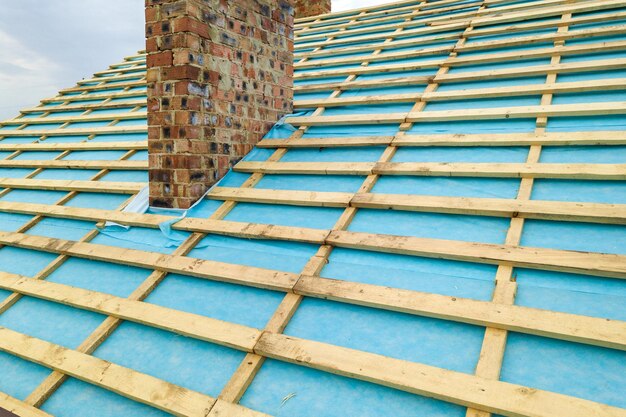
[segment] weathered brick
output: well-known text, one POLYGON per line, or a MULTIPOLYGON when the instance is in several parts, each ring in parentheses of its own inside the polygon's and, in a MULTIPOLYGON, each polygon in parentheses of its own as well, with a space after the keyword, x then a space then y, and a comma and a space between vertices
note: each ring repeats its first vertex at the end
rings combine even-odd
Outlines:
POLYGON ((299 18, 318 15, 328 13, 331 11, 331 0, 295 0, 295 18, 299 18))
POLYGON ((241 0, 237 1, 215 0, 146 0, 146 42, 148 74, 148 137, 151 205, 167 207, 187 208, 251 149, 281 116, 291 110, 293 99, 293 0, 241 0))

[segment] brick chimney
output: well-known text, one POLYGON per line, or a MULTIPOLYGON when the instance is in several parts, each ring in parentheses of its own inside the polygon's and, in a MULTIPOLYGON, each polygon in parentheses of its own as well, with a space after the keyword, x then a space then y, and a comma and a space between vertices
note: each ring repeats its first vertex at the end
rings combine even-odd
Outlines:
POLYGON ((320 14, 331 13, 331 0, 295 0, 295 17, 300 18, 319 15, 320 14))
POLYGON ((148 130, 150 203, 153 207, 188 208, 196 201, 241 158, 246 155, 281 116, 292 111, 293 91, 293 3, 288 0, 145 0, 148 100, 148 130))

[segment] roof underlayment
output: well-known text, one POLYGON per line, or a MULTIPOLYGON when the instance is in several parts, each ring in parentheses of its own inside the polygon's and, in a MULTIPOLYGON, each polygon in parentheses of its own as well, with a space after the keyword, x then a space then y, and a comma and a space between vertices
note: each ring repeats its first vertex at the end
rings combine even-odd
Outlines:
POLYGON ((172 213, 136 213, 120 211, 147 183, 145 55, 133 55, 0 126, 0 406, 25 416, 260 416, 419 416, 436 417, 487 416, 479 409, 505 416, 561 417, 626 416, 626 2, 613 0, 441 1, 405 2, 299 20, 296 36, 296 114, 273 131, 178 223, 172 213), (104 220, 130 225, 130 229, 103 225, 104 220))

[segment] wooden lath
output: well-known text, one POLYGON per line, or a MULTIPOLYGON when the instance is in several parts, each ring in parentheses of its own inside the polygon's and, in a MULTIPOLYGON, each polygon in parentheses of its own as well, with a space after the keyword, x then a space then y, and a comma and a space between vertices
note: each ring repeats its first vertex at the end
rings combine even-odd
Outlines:
POLYGON ((422 176, 444 176, 522 178, 552 178, 602 180, 626 180, 626 164, 586 164, 564 163, 560 164, 552 163, 486 163, 390 162, 383 163, 361 162, 323 162, 318 163, 310 162, 267 162, 241 161, 233 169, 239 172, 260 172, 270 174, 341 175, 366 175, 370 174, 391 175, 422 176))
MULTIPOLYGON (((555 24, 579 24, 601 22, 620 20, 626 17, 626 12, 615 12, 604 15, 585 15, 560 21, 562 22, 543 21, 491 27, 487 27, 476 29, 467 34, 468 38, 520 32, 537 29, 553 28, 555 24)), ((448 39, 453 39, 450 34, 437 34, 426 37, 421 35, 416 39, 409 39, 397 40, 387 43, 378 43, 377 40, 382 36, 378 35, 368 35, 366 39, 372 41, 372 45, 365 45, 338 47, 331 50, 324 50, 305 52, 296 52, 295 57, 307 57, 311 58, 316 57, 331 56, 342 53, 354 53, 367 51, 377 49, 388 49, 422 44, 426 42, 448 39)), ((455 24, 445 28, 438 26, 431 28, 421 28, 403 31, 404 36, 412 34, 419 35, 446 32, 449 30, 462 29, 463 25, 455 24)), ((453 36, 460 36, 460 33, 453 36)))
POLYGON ((128 194, 133 194, 138 192, 147 185, 143 183, 123 182, 100 181, 78 180, 56 180, 24 179, 0 178, 0 187, 4 188, 19 189, 48 190, 78 191, 81 192, 100 192, 128 194))
POLYGON ((53 417, 52 415, 43 411, 5 393, 0 392, 0 410, 5 410, 16 415, 20 417, 53 417))
POLYGON ((102 135, 131 133, 147 133, 147 125, 138 125, 136 126, 110 126, 83 128, 79 128, 71 127, 67 128, 51 129, 7 130, 2 130, 2 136, 20 137, 63 136, 77 136, 102 135))
MULTIPOLYGON (((2 327, 0 327, 0 350, 52 369, 60 371, 76 378, 114 392, 136 401, 152 406, 176 416, 187 417, 195 416, 200 417, 219 416, 211 410, 217 402, 214 398, 167 382, 143 373, 124 367, 39 339, 2 327), (177 395, 170 395, 173 391, 177 395)), ((248 409, 241 415, 261 417, 265 415, 248 409)), ((237 406, 238 409, 245 410, 242 406, 237 406)))
MULTIPOLYGON (((549 311, 525 307, 502 305, 495 303, 360 283, 302 275, 295 280, 274 289, 310 296, 429 317, 476 325, 493 327, 530 334, 622 350, 626 350, 626 322, 549 311)), ((260 330, 168 308, 98 292, 2 272, 0 276, 0 288, 5 290, 51 301, 146 325, 201 340, 248 352, 252 351, 261 334, 260 330)), ((79 242, 37 239, 54 244, 77 245, 79 242)), ((256 281, 242 279, 240 284, 256 286, 256 281)), ((111 247, 101 245, 90 245, 106 250, 111 247)), ((187 271, 186 275, 202 278, 206 278, 187 271)), ((33 248, 27 242, 26 247, 33 248)), ((233 268, 239 265, 230 264, 233 268)))
MULTIPOLYGON (((128 112, 113 114, 109 113, 103 114, 89 114, 77 116, 61 116, 39 117, 34 117, 12 120, 10 124, 29 124, 27 125, 35 124, 62 123, 71 123, 88 122, 101 121, 124 120, 146 119, 147 115, 147 111, 128 111, 128 112)), ((3 122, 4 125, 8 124, 7 122, 3 122)))
MULTIPOLYGON (((123 95, 122 98, 133 97, 138 97, 137 99, 120 102, 112 102, 89 104, 80 104, 80 101, 73 101, 79 104, 74 104, 40 107, 36 107, 20 110, 21 113, 25 114, 45 112, 52 113, 60 113, 68 111, 74 111, 78 110, 85 111, 89 110, 108 109, 125 108, 137 106, 146 106, 145 93, 140 95, 135 94, 131 95, 123 95)), ((114 98, 111 96, 106 96, 103 100, 114 98)))
MULTIPOLYGON (((337 107, 355 105, 369 105, 401 103, 418 101, 431 102, 451 100, 469 100, 474 99, 540 95, 548 93, 559 94, 586 92, 602 90, 609 91, 626 90, 626 78, 610 79, 543 84, 534 84, 522 86, 481 88, 415 93, 391 94, 385 94, 349 97, 310 99, 296 100, 293 106, 297 109, 309 108, 322 106, 327 107, 337 107)), ((348 141, 353 138, 344 138, 348 141)), ((483 109, 475 109, 478 111, 483 109)))
POLYGON ((333 148, 338 147, 381 146, 387 145, 412 147, 443 146, 447 147, 470 146, 490 147, 495 146, 527 146, 531 145, 554 146, 620 145, 626 145, 626 131, 590 131, 588 132, 545 132, 540 134, 534 133, 486 134, 428 134, 422 135, 400 132, 394 136, 383 136, 336 138, 310 138, 286 141, 282 139, 264 139, 256 145, 260 148, 333 148))
POLYGON ((0 151, 59 151, 108 150, 147 150, 147 141, 110 142, 99 142, 93 141, 66 143, 57 143, 44 141, 33 143, 5 144, 0 140, 0 151))
MULTIPOLYGON (((397 52, 381 53, 375 57, 374 61, 382 61, 448 53, 454 49, 458 52, 485 51, 507 47, 543 43, 547 41, 554 41, 570 39, 582 39, 622 34, 626 32, 626 24, 606 27, 540 35, 517 37, 491 41, 475 42, 458 47, 450 46, 443 46, 418 48, 419 43, 427 45, 435 40, 440 41, 448 39, 457 39, 460 34, 452 34, 433 36, 433 40, 425 39, 420 39, 420 43, 411 39, 395 43, 397 47, 417 46, 414 50, 408 50, 397 52)), ((501 52, 488 54, 486 56, 458 57, 451 58, 446 62, 450 65, 459 65, 486 62, 495 62, 506 61, 512 58, 526 59, 550 56, 557 52, 562 55, 568 55, 623 49, 625 42, 621 41, 614 42, 598 42, 597 44, 579 45, 568 47, 540 47, 536 49, 518 51, 506 53, 501 52)), ((357 56, 314 60, 295 64, 296 69, 312 68, 335 65, 342 65, 361 62, 367 59, 367 56, 357 56)))
POLYGON ((379 384, 409 392, 511 417, 523 416, 544 417, 588 417, 592 415, 599 417, 626 417, 626 410, 563 395, 498 381, 493 381, 466 374, 350 349, 278 334, 264 333, 255 348, 256 353, 272 358, 282 360, 332 373, 379 384))
MULTIPOLYGON (((580 1, 565 5, 526 10, 526 11, 496 14, 492 16, 474 17, 476 11, 466 12, 467 17, 457 15, 455 19, 448 16, 430 18, 421 21, 397 23, 347 31, 338 31, 328 34, 313 35, 299 38, 299 48, 308 48, 320 45, 317 43, 308 41, 318 41, 331 36, 338 38, 332 41, 331 45, 353 43, 354 39, 344 39, 348 36, 364 35, 389 29, 432 26, 431 33, 435 32, 439 29, 448 30, 463 28, 469 25, 476 27, 526 21, 555 16, 559 16, 566 12, 579 13, 616 9, 622 6, 621 0, 604 0, 600 1, 580 1)), ((387 35, 380 35, 376 34, 371 37, 359 37, 359 41, 383 38, 387 35)))
MULTIPOLYGON (((200 321, 208 321, 209 329, 186 320, 185 313, 153 305, 129 301, 116 297, 63 285, 3 274, 0 281, 4 287, 21 290, 30 295, 96 311, 113 311, 117 314, 135 320, 147 320, 150 326, 156 320, 171 332, 173 325, 193 326, 186 335, 198 337, 197 333, 210 333, 210 338, 232 339, 234 335, 242 334, 245 340, 252 336, 254 353, 373 382, 412 392, 507 415, 562 416, 583 416, 582 412, 600 416, 624 416, 626 411, 589 401, 533 389, 533 395, 528 398, 524 387, 496 381, 490 381, 462 373, 345 348, 256 330, 197 316, 200 321), (503 391, 507 396, 493 395, 492 391, 503 391), (306 360, 302 360, 298 352, 306 352, 306 360), (548 399, 549 404, 534 404, 548 399), (300 347, 294 349, 294 342, 300 347), (510 398, 520 398, 516 402, 510 398)), ((68 349, 0 327, 0 349, 97 385, 177 415, 192 416, 206 414, 214 404, 214 400, 210 397, 166 383, 156 378, 68 349), (175 388, 179 394, 175 402, 167 395, 158 395, 162 390, 175 388), (127 384, 129 378, 142 384, 127 384), (197 414, 196 407, 205 413, 197 414), (43 355, 51 350, 54 354, 43 355)), ((236 346, 246 350, 251 343, 246 342, 245 346, 236 346)), ((543 317, 540 322, 550 327, 543 317)), ((514 322, 522 321, 512 316, 514 322)))
POLYGON ((21 160, 12 159, 8 160, 0 160, 0 168, 33 168, 56 169, 97 169, 120 170, 148 170, 148 165, 147 161, 124 160, 68 160, 64 159, 60 160, 21 160))

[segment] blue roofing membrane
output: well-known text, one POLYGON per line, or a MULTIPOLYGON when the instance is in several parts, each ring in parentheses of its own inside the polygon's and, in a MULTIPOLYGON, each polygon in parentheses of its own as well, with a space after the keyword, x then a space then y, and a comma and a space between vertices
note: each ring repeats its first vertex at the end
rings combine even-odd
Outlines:
MULTIPOLYGON (((551 64, 550 55, 450 67, 449 74, 511 70, 507 74, 466 81, 432 82, 440 66, 357 75, 354 81, 379 81, 372 88, 302 92, 302 87, 342 81, 362 63, 324 64, 322 60, 371 56, 373 49, 349 53, 348 49, 381 44, 393 33, 398 42, 432 36, 395 32, 401 22, 405 32, 422 28, 432 18, 454 23, 493 9, 505 15, 553 7, 538 0, 496 2, 484 10, 482 1, 428 1, 432 14, 405 20, 422 2, 403 2, 388 8, 395 20, 377 21, 386 15, 329 15, 316 24, 299 23, 304 32, 296 38, 296 53, 349 48, 333 54, 308 59, 322 66, 296 68, 296 100, 374 96, 531 86, 545 83, 547 73, 517 76, 514 70, 551 64), (385 84, 396 77, 423 77, 410 85, 390 86, 385 84), (354 19, 359 23, 338 32, 335 27, 354 19), (345 70, 348 75, 326 76, 329 70, 345 70), (318 73, 312 78, 297 78, 310 72, 318 73)), ((100 150, 5 150, 2 145, 145 142, 147 137, 145 116, 119 121, 114 116, 145 111, 145 56, 139 53, 85 84, 89 92, 69 91, 0 126, 0 161, 147 161, 147 150, 121 146, 100 150), (111 121, 48 123, 44 119, 80 116, 84 111, 62 109, 80 104, 105 106, 91 115, 112 115, 111 121), (64 134, 63 129, 90 128, 93 134, 64 134), (109 133, 102 129, 117 126, 132 128, 109 133), (112 93, 127 93, 126 97, 105 101, 112 93), (114 80, 134 70, 138 77, 114 80), (128 107, 106 108, 117 100, 128 107), (87 100, 65 101, 81 96, 95 97, 87 100), (20 131, 39 131, 30 137, 20 131)), ((305 296, 283 332, 287 335, 474 375, 486 334, 483 326, 305 296)), ((265 361, 240 400, 240 405, 275 416, 330 416, 462 417, 466 406, 275 359, 265 361)), ((626 353, 622 350, 510 331, 507 339, 499 380, 626 409, 626 353)), ((92 352, 94 356, 207 395, 218 397, 246 355, 243 351, 126 320, 92 352)), ((318 275, 325 278, 481 301, 492 301, 498 265, 336 246, 318 275)), ((156 228, 141 227, 96 229, 96 221, 49 217, 3 210, 2 203, 46 204, 86 209, 120 210, 135 193, 67 191, 0 185, 0 232, 10 232, 167 254, 172 254, 191 233, 178 231, 170 235, 156 228)), ((594 274, 514 267, 512 275, 518 285, 514 305, 626 322, 626 284, 623 279, 594 274)), ((169 273, 146 298, 144 302, 263 330, 285 296, 284 292, 169 273)), ((0 271, 128 298, 154 270, 109 260, 97 260, 68 256, 60 262, 57 253, 8 245, 0 247, 0 271)), ((359 208, 345 230, 354 232, 504 245, 512 218, 480 215, 359 208)), ((30 296, 8 303, 12 292, 0 288, 0 326, 75 350, 104 322, 106 315, 30 296)), ((188 253, 187 257, 300 274, 320 248, 320 244, 208 234, 188 253)), ((522 179, 499 176, 379 175, 370 192, 375 194, 517 199, 522 179)), ((523 226, 519 246, 626 255, 626 225, 528 219, 523 226)), ((39 408, 59 417, 160 416, 167 413, 79 379, 69 377, 39 408)), ((467 35, 466 45, 494 44, 478 50, 459 50, 458 59, 517 51, 522 55, 554 45, 554 38, 498 47, 499 41, 555 34, 563 11, 546 16, 476 25, 487 35, 467 35), (491 35, 487 30, 509 26, 513 28, 491 35), (523 25, 539 26, 524 31, 523 25)), ((239 201, 223 220, 333 230, 346 208, 239 201)), ((399 146, 390 163, 526 163, 530 146, 399 146)), ((626 203, 626 181, 622 179, 539 178, 532 182, 531 200, 615 204, 623 211, 626 203)), ((401 123, 351 124, 350 116, 409 113, 416 102, 336 106, 325 109, 321 116, 348 116, 347 122, 304 127, 303 140, 398 135, 401 123)), ((470 120, 420 121, 410 124, 407 135, 535 133, 538 116, 492 119, 478 116, 470 120)), ((26 168, 2 166, 0 179, 69 180, 146 184, 147 169, 26 168)), ((626 24, 612 15, 626 11, 625 5, 573 13, 569 31, 595 30, 599 32, 565 39, 564 47, 623 42, 626 24), (617 27, 619 34, 602 35, 601 28, 617 27)), ((255 189, 358 193, 367 175, 263 174, 255 189)), ((49 368, 0 350, 0 391, 23 401, 51 374, 49 368)), ((626 78, 626 70, 588 66, 596 60, 626 59, 626 46, 605 47, 606 52, 563 53, 559 64, 582 64, 557 75, 556 84, 626 78)), ((374 163, 383 158, 387 145, 289 148, 279 162, 340 163, 374 163)), ((554 164, 626 164, 626 145, 543 146, 538 162, 554 164)), ((626 132, 626 110, 608 115, 559 115, 548 117, 545 132, 626 132)), ((510 108, 542 105, 541 92, 513 96, 427 101, 422 112, 510 108)), ((556 92, 550 100, 553 105, 626 102, 625 82, 618 88, 580 92, 556 92)), ((467 28, 466 24, 438 31, 454 37, 401 47, 385 46, 381 53, 408 52, 434 47, 453 47, 467 28)), ((370 62, 371 68, 448 59, 447 53, 370 62)), ((188 212, 187 218, 209 218, 224 201, 210 197, 188 212)), ((234 168, 216 185, 240 188, 252 174, 234 168)), ((274 154, 274 149, 255 148, 243 161, 265 162, 274 154)), ((287 141, 293 132, 277 129, 267 137, 287 141)), ((582 3, 559 2, 562 9, 582 3)))

